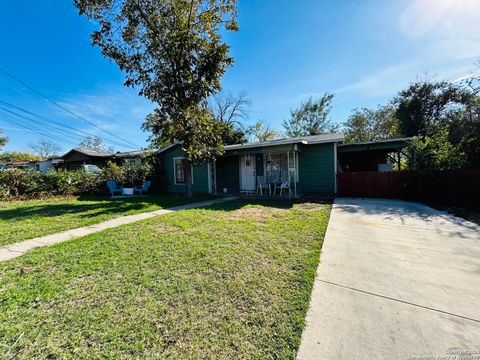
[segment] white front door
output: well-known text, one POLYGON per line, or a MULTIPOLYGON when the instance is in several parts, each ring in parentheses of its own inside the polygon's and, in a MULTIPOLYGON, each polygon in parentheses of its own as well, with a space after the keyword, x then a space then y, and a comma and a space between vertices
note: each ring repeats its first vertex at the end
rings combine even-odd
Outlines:
POLYGON ((255 190, 255 157, 252 155, 244 155, 240 157, 241 167, 241 190, 244 191, 251 190, 255 190))

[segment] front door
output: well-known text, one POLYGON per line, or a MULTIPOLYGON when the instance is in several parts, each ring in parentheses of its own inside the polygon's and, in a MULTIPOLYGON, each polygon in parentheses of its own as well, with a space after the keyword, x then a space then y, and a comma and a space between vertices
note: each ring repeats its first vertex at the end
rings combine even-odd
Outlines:
POLYGON ((250 191, 255 190, 255 157, 251 155, 244 155, 240 157, 241 167, 241 191, 250 191))

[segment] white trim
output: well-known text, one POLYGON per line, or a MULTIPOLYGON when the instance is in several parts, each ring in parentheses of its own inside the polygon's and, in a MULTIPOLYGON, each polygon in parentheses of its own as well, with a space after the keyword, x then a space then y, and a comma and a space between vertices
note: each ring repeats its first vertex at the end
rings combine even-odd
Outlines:
MULTIPOLYGON (((176 159, 185 159, 185 157, 174 157, 173 160, 174 179, 174 185, 180 185, 178 186, 185 185, 186 185, 186 181, 185 183, 177 183, 176 174, 176 159)), ((193 166, 191 166, 191 172, 192 186, 194 183, 193 170, 193 166)))

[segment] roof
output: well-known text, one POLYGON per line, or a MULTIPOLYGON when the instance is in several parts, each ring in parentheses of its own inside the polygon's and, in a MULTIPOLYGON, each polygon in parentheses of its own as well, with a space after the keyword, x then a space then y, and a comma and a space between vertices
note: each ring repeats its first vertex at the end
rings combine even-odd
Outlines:
POLYGON ((180 142, 175 142, 165 147, 158 150, 158 154, 162 153, 175 146, 183 144, 180 142))
POLYGON ((374 150, 389 151, 397 151, 398 149, 406 147, 408 143, 412 138, 410 137, 403 137, 405 138, 400 138, 381 140, 375 141, 361 142, 345 144, 338 144, 338 152, 349 152, 370 151, 374 150))
POLYGON ((64 158, 70 154, 72 152, 78 152, 88 156, 95 157, 113 157, 115 153, 99 152, 98 151, 83 149, 75 148, 70 150, 67 153, 62 156, 62 158, 64 158))
POLYGON ((138 150, 126 152, 118 152, 114 154, 114 157, 119 158, 125 158, 136 157, 141 156, 148 153, 156 151, 155 149, 146 149, 144 150, 138 150))
POLYGON ((359 142, 343 144, 337 145, 340 147, 350 146, 357 145, 368 145, 382 143, 404 142, 408 141, 412 139, 411 137, 406 137, 402 138, 398 138, 381 140, 363 142, 359 142))
POLYGON ((344 142, 344 135, 341 133, 334 133, 330 134, 316 135, 290 138, 280 139, 271 140, 263 142, 250 143, 230 145, 225 146, 225 151, 253 148, 274 146, 300 143, 305 145, 309 145, 323 143, 340 142, 344 142))

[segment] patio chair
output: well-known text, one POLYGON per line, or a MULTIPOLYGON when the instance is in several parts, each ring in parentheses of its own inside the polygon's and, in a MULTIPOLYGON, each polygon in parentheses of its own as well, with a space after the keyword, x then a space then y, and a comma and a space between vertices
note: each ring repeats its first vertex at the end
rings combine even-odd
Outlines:
POLYGON ((260 195, 263 195, 263 189, 268 189, 269 195, 271 195, 271 189, 269 184, 265 181, 265 177, 263 176, 257 176, 257 194, 259 191, 260 195))
POLYGON ((149 188, 151 184, 151 181, 145 181, 142 186, 135 186, 134 190, 134 194, 142 195, 147 193, 149 188))
POLYGON ((275 196, 276 192, 278 188, 280 190, 279 195, 282 195, 284 191, 289 191, 289 182, 287 181, 285 181, 281 183, 277 183, 275 184, 274 193, 275 196))
POLYGON ((122 195, 123 188, 118 186, 114 180, 108 180, 107 182, 107 186, 113 198, 116 195, 122 195))

